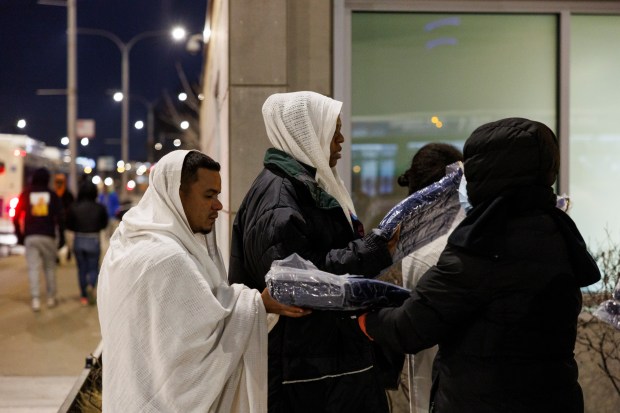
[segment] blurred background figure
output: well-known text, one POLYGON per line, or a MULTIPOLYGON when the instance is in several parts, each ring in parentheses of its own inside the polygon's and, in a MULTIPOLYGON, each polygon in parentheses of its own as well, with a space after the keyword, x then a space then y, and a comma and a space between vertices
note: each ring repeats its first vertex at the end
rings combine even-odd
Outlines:
POLYGON ((106 208, 108 217, 108 224, 106 234, 108 241, 111 236, 116 228, 118 220, 117 215, 120 205, 119 199, 113 185, 109 186, 108 185, 104 185, 101 192, 98 197, 98 202, 106 208))
MULTIPOLYGON (((410 168, 398 177, 398 185, 408 188, 408 196, 438 181, 445 176, 447 166, 458 161, 463 161, 463 154, 452 145, 441 143, 430 143, 419 149, 412 159, 410 168)), ((430 402, 430 393, 432 381, 432 366, 437 350, 437 345, 413 355, 407 355, 410 413, 428 413, 430 402)), ((452 231, 461 221, 465 215, 463 210, 456 215, 447 233, 415 251, 403 259, 402 264, 403 286, 413 291, 421 276, 431 267, 437 263, 439 256, 447 244, 448 237, 452 231)), ((458 203, 458 199, 452 201, 458 203)))
POLYGON ((77 201, 70 208, 67 215, 67 228, 74 232, 74 242, 73 247, 78 269, 78 278, 80 290, 80 302, 83 306, 96 303, 96 289, 99 271, 99 262, 101 251, 100 231, 104 230, 108 224, 108 213, 106 207, 97 202, 97 186, 88 180, 80 185, 77 201))
MULTIPOLYGON (((67 176, 63 173, 58 173, 54 175, 54 189, 62 204, 66 220, 67 213, 71 205, 75 200, 74 196, 67 187, 67 176)), ((72 234, 68 232, 65 235, 66 245, 58 251, 58 258, 61 264, 62 263, 71 259, 72 241, 72 234)))
POLYGON ((28 271, 32 301, 31 304, 33 311, 40 311, 39 271, 42 265, 45 276, 47 292, 47 304, 50 308, 56 306, 56 267, 57 249, 65 245, 64 232, 64 214, 61 201, 55 193, 49 189, 50 173, 46 168, 39 168, 34 172, 30 185, 20 194, 13 221, 18 243, 24 245, 28 271), (58 233, 58 244, 55 238, 58 233))

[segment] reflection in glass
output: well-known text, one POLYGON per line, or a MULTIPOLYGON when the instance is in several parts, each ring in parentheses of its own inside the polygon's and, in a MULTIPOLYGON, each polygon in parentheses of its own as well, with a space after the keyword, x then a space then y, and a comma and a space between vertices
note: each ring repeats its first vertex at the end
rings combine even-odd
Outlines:
POLYGON ((620 238, 620 225, 618 179, 620 175, 620 76, 620 55, 617 44, 620 37, 620 16, 573 16, 571 20, 570 81, 571 94, 570 105, 570 169, 569 194, 571 198, 571 215, 580 229, 589 247, 595 251, 607 241, 607 230, 615 241, 620 238))
POLYGON ((406 189, 396 185, 396 178, 407 169, 416 150, 428 142, 447 142, 461 149, 464 141, 474 129, 484 123, 507 117, 524 117, 541 121, 556 131, 557 18, 553 15, 434 14, 424 13, 355 13, 352 17, 352 192, 357 212, 367 228, 375 227, 389 209, 406 196, 406 189))

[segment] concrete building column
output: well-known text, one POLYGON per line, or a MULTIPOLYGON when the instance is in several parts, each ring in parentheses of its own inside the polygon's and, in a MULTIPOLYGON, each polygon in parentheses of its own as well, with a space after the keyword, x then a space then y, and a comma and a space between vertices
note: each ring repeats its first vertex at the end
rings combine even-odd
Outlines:
POLYGON ((207 47, 204 80, 205 103, 201 110, 202 149, 222 164, 222 201, 224 208, 217 225, 218 241, 224 260, 228 264, 231 228, 238 208, 251 184, 262 168, 263 154, 270 145, 265 131, 261 109, 266 98, 273 93, 308 90, 332 96, 332 36, 331 17, 332 9, 330 0, 273 0, 265 1, 245 0, 213 1, 210 17, 211 38, 207 47))

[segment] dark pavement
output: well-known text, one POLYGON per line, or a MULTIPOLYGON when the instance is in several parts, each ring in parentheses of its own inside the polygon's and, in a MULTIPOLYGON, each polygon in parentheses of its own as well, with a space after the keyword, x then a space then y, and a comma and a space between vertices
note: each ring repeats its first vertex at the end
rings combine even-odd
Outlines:
MULTIPOLYGON (((96 349, 101 339, 96 306, 82 307, 79 302, 79 291, 75 264, 74 260, 57 266, 58 305, 51 309, 46 306, 46 297, 42 294, 41 312, 35 313, 31 308, 25 258, 21 255, 11 255, 7 257, 0 257, 0 413, 56 412, 84 367, 85 358, 96 349)), ((41 275, 41 291, 45 292, 45 280, 41 275)))

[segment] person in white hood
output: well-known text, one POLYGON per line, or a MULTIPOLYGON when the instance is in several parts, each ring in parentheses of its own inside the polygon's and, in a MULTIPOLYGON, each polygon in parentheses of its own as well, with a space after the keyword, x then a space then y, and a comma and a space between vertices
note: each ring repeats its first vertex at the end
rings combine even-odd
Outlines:
POLYGON ((294 317, 306 315, 309 311, 279 304, 269 296, 267 289, 261 292, 239 285, 229 286, 221 258, 211 231, 222 205, 217 198, 222 186, 218 163, 200 152, 179 150, 164 156, 150 174, 150 185, 138 205, 128 212, 112 238, 101 269, 98 293, 98 305, 103 344, 103 412, 265 412, 267 408, 267 336, 266 311, 294 317))
MULTIPOLYGON (((262 108, 267 135, 272 146, 265 153, 263 169, 254 181, 239 208, 232 229, 229 281, 261 290, 266 286, 265 276, 274 261, 284 259, 294 253, 311 262, 320 270, 338 275, 353 274, 371 278, 392 264, 392 252, 397 238, 390 240, 371 230, 367 235, 355 213, 353 202, 336 169, 345 138, 341 132, 341 102, 311 91, 272 94, 267 98, 262 108)), ((381 349, 375 347, 361 336, 349 312, 315 310, 310 316, 298 319, 280 318, 269 333, 268 365, 269 385, 268 395, 269 413, 351 412, 360 413, 387 413, 389 409, 384 388, 394 386, 403 364, 401 359, 388 365, 381 349)))

